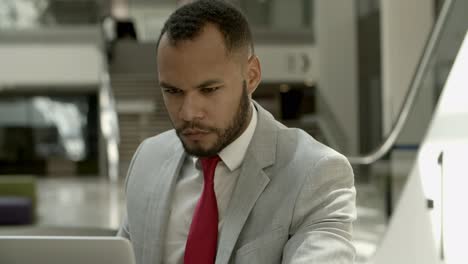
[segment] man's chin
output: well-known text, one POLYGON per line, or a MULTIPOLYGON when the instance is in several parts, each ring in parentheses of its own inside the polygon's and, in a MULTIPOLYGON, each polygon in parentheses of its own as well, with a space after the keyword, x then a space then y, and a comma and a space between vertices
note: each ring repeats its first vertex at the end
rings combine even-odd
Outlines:
POLYGON ((185 140, 181 139, 184 148, 187 153, 194 156, 199 157, 207 157, 216 155, 218 153, 218 149, 213 147, 209 148, 205 148, 202 146, 206 145, 201 142, 195 142, 197 143, 191 142, 186 142, 185 140))
POLYGON ((214 156, 218 154, 218 151, 217 151, 213 149, 192 148, 190 148, 184 147, 186 152, 191 155, 193 156, 200 157, 209 157, 214 156))

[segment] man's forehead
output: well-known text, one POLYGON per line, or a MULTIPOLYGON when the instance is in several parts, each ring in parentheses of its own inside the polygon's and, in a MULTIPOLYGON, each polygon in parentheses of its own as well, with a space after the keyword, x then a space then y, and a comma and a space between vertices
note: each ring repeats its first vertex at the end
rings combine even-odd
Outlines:
POLYGON ((171 38, 169 33, 164 33, 160 41, 157 53, 158 61, 160 61, 161 57, 165 57, 163 60, 172 64, 177 64, 181 61, 170 61, 177 57, 178 58, 201 61, 216 63, 231 63, 239 64, 243 66, 247 61, 249 57, 249 51, 247 47, 243 48, 237 48, 231 51, 227 49, 224 38, 217 26, 213 24, 207 24, 202 29, 194 38, 188 39, 182 39, 174 42, 171 38))
POLYGON ((250 54, 250 50, 249 47, 240 47, 230 48, 226 42, 223 34, 215 24, 211 23, 206 23, 197 33, 190 37, 184 38, 179 38, 178 36, 172 37, 170 32, 165 32, 161 37, 158 48, 158 54, 161 48, 161 47, 180 50, 185 48, 192 49, 197 49, 201 50, 205 49, 208 51, 216 52, 215 51, 223 52, 226 57, 239 57, 239 55, 242 57, 248 58, 250 54))

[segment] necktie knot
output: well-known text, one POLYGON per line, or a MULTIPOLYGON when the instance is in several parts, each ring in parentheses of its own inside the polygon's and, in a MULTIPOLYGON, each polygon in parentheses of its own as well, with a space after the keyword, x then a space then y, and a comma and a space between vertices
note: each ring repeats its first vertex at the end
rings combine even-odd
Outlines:
POLYGON ((218 162, 221 160, 219 156, 218 155, 210 157, 200 159, 204 177, 205 182, 213 182, 214 178, 215 170, 218 162))

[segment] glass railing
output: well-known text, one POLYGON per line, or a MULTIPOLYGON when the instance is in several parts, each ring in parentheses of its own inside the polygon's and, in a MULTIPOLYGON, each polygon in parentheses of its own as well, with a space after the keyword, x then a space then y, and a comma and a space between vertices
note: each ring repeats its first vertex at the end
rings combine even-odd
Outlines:
POLYGON ((382 143, 373 151, 364 155, 356 156, 349 156, 348 158, 352 164, 358 165, 365 164, 371 164, 382 158, 391 151, 405 127, 410 116, 414 111, 418 97, 423 89, 431 89, 435 91, 441 89, 437 89, 436 85, 444 84, 448 72, 442 76, 437 76, 439 68, 443 65, 446 68, 450 68, 456 53, 450 54, 446 54, 445 45, 454 45, 460 47, 461 41, 456 43, 444 41, 442 39, 443 34, 448 31, 447 25, 452 17, 451 10, 453 7, 452 1, 446 1, 435 24, 432 32, 425 47, 407 93, 403 104, 399 114, 390 132, 382 143), (437 83, 429 82, 428 78, 437 78, 437 83))

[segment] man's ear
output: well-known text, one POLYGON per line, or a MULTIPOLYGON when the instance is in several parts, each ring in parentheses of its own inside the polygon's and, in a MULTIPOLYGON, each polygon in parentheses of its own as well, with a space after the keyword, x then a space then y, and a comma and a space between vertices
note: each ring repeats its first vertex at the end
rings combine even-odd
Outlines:
POLYGON ((261 80, 261 67, 259 58, 255 55, 251 55, 249 59, 248 58, 247 69, 247 91, 250 96, 255 91, 259 84, 261 80))

